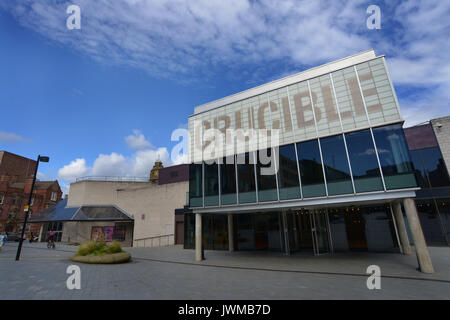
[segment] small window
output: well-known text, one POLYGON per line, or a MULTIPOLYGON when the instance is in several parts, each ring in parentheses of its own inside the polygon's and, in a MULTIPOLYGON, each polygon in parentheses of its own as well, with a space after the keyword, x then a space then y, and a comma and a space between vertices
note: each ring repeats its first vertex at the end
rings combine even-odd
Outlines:
POLYGON ((57 193, 56 192, 52 192, 51 197, 51 201, 56 201, 57 199, 57 193))
POLYGON ((32 197, 30 205, 31 206, 35 205, 34 204, 35 197, 32 197))
POLYGON ((142 214, 141 217, 142 220, 145 220, 145 214, 142 214))
POLYGON ((178 171, 173 171, 170 173, 170 177, 173 178, 177 178, 179 175, 178 171))
POLYGON ((3 204, 4 199, 4 195, 2 193, 0 196, 0 205, 3 204))

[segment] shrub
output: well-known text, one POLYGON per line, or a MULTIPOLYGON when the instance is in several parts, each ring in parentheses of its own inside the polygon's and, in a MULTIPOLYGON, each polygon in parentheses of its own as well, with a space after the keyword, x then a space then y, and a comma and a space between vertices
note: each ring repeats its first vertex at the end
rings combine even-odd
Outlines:
POLYGON ((86 256, 90 255, 93 256, 109 254, 123 252, 120 243, 116 241, 114 241, 107 247, 106 242, 102 241, 86 241, 79 246, 77 251, 76 256, 86 256))
POLYGON ((114 241, 110 244, 109 249, 110 253, 117 253, 122 252, 122 249, 120 243, 118 241, 114 241))

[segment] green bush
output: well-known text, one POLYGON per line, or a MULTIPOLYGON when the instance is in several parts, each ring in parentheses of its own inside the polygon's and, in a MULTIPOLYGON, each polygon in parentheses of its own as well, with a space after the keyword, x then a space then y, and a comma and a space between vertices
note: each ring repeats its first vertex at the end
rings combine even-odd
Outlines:
POLYGON ((86 241, 79 246, 77 251, 76 256, 95 256, 123 252, 120 244, 118 241, 114 241, 107 247, 106 242, 102 241, 86 241))

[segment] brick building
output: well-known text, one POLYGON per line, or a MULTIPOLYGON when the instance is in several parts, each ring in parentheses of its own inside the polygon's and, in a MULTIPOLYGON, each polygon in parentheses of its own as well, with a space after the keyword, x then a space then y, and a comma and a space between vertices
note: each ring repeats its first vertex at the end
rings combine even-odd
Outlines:
MULTIPOLYGON (((37 164, 35 160, 30 159, 4 151, 0 151, 0 231, 13 232, 20 232, 25 214, 23 209, 27 204, 31 188, 34 172, 37 164)), ((35 214, 60 201, 62 197, 62 193, 58 181, 36 181, 33 193, 31 208, 31 214, 35 214)), ((36 224, 31 226, 28 231, 38 233, 40 229, 40 225, 36 224)))

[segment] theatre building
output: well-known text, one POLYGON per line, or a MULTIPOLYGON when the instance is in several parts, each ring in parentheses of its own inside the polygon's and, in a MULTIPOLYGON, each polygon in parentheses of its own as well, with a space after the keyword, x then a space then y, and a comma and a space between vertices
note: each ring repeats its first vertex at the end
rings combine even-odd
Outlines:
POLYGON ((411 255, 410 239, 415 248, 421 272, 434 273, 414 200, 419 189, 403 128, 403 121, 394 89, 387 68, 384 56, 377 56, 370 50, 281 79, 196 107, 194 113, 189 119, 189 157, 189 205, 192 213, 185 216, 185 248, 196 248, 196 260, 201 260, 201 243, 205 249, 242 250, 273 250, 288 254, 303 252, 317 255, 343 251, 396 252, 411 255), (268 139, 260 139, 263 131, 268 139))

